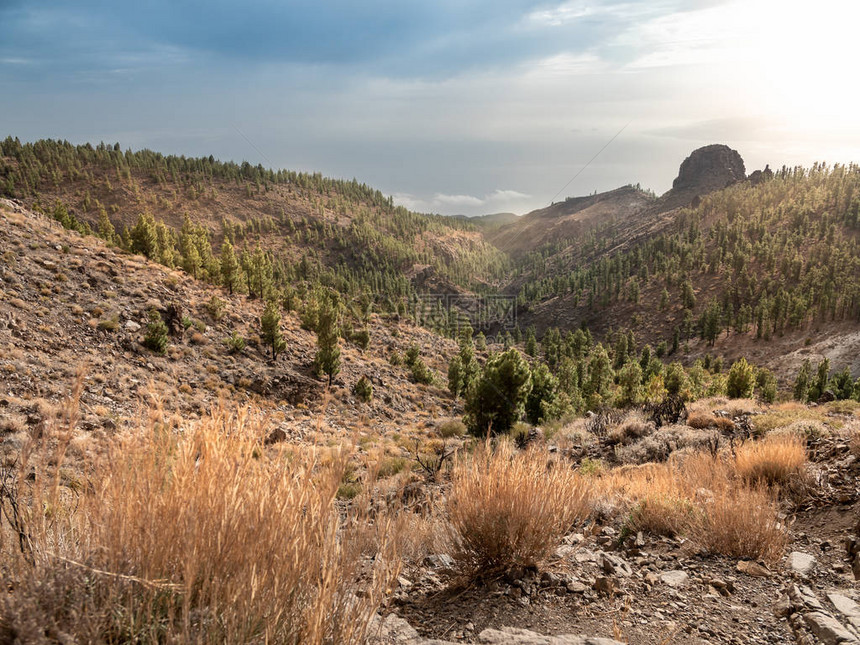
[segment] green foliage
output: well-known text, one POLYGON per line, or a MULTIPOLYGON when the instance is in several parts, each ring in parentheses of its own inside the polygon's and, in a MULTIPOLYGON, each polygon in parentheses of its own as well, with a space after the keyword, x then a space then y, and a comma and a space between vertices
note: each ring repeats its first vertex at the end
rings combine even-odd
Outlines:
POLYGON ((224 342, 230 354, 236 354, 242 352, 246 345, 245 339, 235 330, 233 330, 230 336, 224 339, 224 342))
POLYGON ((214 294, 206 304, 206 309, 213 320, 218 321, 223 317, 226 304, 226 302, 214 294))
POLYGON ((373 386, 369 378, 364 374, 355 384, 353 387, 353 393, 361 400, 368 403, 372 400, 373 394, 373 386))
POLYGON ((824 358, 818 365, 816 369, 816 373, 810 384, 807 397, 810 402, 817 402, 828 388, 828 384, 830 375, 830 362, 828 358, 824 358))
POLYGON ((742 357, 733 363, 729 371, 726 386, 726 395, 730 398, 747 398, 752 397, 756 381, 756 372, 754 367, 748 363, 746 359, 742 357))
POLYGON ((807 402, 810 383, 811 373, 811 367, 809 359, 805 359, 797 375, 794 383, 793 392, 794 398, 799 401, 804 403, 807 402))
POLYGON ((467 394, 465 408, 465 422, 470 432, 477 436, 482 436, 489 430, 495 434, 506 434, 522 415, 526 401, 531 390, 531 376, 528 364, 514 347, 503 353, 489 357, 480 377, 473 388, 467 394))
POLYGON ((169 342, 168 329, 160 314, 157 310, 153 309, 149 311, 149 316, 143 343, 143 345, 155 353, 165 355, 169 342))
POLYGON ((271 351, 272 360, 277 360, 277 355, 286 348, 286 343, 281 333, 280 328, 281 315, 278 304, 271 300, 266 302, 263 314, 260 319, 261 335, 263 341, 271 351))
POLYGON ((319 308, 317 320, 317 344, 318 348, 314 362, 315 370, 319 376, 327 376, 330 387, 333 379, 340 372, 339 321, 339 311, 336 303, 330 298, 323 298, 319 308))
POLYGON ((642 369, 638 362, 631 359, 626 362, 618 373, 618 383, 620 387, 620 395, 617 404, 623 407, 638 405, 642 400, 642 378, 643 374, 642 369))
POLYGON ((555 405, 558 394, 558 379, 551 374, 546 364, 537 362, 531 371, 531 380, 532 386, 525 403, 525 414, 530 423, 536 425, 553 418, 555 411, 555 405))
POLYGON ((227 287, 229 293, 232 294, 240 279, 240 266, 235 254, 233 246, 229 240, 225 240, 221 247, 220 266, 221 279, 224 286, 227 287))
MULTIPOLYGON (((778 386, 777 381, 773 373, 765 368, 759 368, 756 373, 756 390, 758 398, 763 402, 768 403, 773 403, 776 399, 778 392, 778 386)), ((851 395, 849 390, 849 394, 847 398, 851 395)))

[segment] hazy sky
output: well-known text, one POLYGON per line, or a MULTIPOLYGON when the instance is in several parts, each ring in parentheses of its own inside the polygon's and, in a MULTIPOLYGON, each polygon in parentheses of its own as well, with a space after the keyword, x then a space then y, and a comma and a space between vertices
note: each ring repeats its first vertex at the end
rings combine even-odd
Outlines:
POLYGON ((682 159, 696 147, 719 141, 740 150, 749 171, 758 167, 860 160, 860 93, 855 66, 860 3, 850 0, 654 0, 541 2, 526 0, 342 0, 296 1, 151 0, 0 0, 0 135, 112 143, 188 155, 208 155, 365 181, 416 210, 473 214, 510 210, 521 212, 546 205, 621 128, 625 129, 558 198, 637 182, 660 193, 669 188, 682 159))

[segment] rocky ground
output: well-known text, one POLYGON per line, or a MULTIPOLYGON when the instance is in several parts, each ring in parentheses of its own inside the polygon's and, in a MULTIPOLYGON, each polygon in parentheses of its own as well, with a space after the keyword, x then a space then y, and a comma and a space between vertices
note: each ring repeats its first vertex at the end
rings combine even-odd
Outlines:
POLYGON ((491 582, 463 584, 449 554, 434 554, 404 571, 387 611, 388 621, 380 626, 380 643, 426 644, 443 642, 564 644, 624 642, 664 644, 753 643, 860 644, 860 464, 844 440, 826 439, 813 442, 810 452, 815 485, 795 502, 786 502, 784 522, 790 527, 791 542, 778 566, 705 554, 690 540, 626 533, 616 522, 595 522, 568 536, 549 564, 540 570, 517 570, 491 582), (559 634, 583 634, 615 640, 603 641, 574 636, 547 637, 559 634), (498 632, 501 626, 525 630, 530 633, 498 632))

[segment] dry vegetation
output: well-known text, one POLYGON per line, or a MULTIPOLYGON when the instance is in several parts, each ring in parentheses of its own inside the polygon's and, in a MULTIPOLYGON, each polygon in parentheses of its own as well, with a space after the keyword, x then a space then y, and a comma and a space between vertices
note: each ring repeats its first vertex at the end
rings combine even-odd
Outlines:
POLYGON ((547 451, 537 448, 517 453, 510 442, 502 441, 494 450, 488 443, 480 445, 472 458, 455 468, 447 501, 447 510, 456 557, 469 573, 494 573, 518 566, 527 567, 536 566, 546 559, 575 524, 589 516, 589 492, 584 481, 567 463, 550 461, 547 451))
MULTIPOLYGON (((7 514, 13 501, 23 505, 15 524, 22 537, 21 547, 8 539, 3 545, 11 593, 0 600, 0 622, 9 637, 25 642, 48 642, 70 633, 83 642, 362 643, 367 625, 399 569, 396 526, 386 516, 341 518, 334 500, 343 471, 343 458, 311 451, 263 451, 263 428, 244 413, 218 410, 195 425, 176 427, 155 408, 144 429, 114 444, 106 457, 93 465, 79 495, 60 485, 60 468, 73 424, 59 426, 35 440, 16 477, 4 479, 19 495, 3 499, 7 514), (32 486, 23 481, 32 468, 35 477, 32 486), (368 546, 375 548, 374 558, 363 557, 368 546)), ((77 406, 68 405, 72 422, 77 406)))

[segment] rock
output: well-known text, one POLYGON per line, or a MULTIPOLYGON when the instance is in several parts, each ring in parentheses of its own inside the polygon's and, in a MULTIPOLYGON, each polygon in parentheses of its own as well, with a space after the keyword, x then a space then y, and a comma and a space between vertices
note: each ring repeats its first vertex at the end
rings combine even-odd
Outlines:
POLYGON ((436 569, 450 569, 454 568, 455 563, 452 557, 446 554, 432 554, 424 558, 424 565, 436 569))
POLYGON ((266 438, 264 442, 265 445, 270 445, 281 442, 285 441, 287 438, 287 434, 283 429, 279 428, 274 428, 269 434, 266 438))
POLYGON ((768 577, 772 574, 765 566, 753 561, 739 561, 736 568, 738 572, 754 577, 768 577))
POLYGON ((545 636, 538 633, 523 629, 506 627, 499 629, 487 629, 481 632, 478 637, 478 642, 487 645, 622 645, 617 641, 606 638, 596 638, 571 635, 545 636))
POLYGON ((841 594, 834 592, 829 592, 826 597, 833 605, 847 620, 855 629, 860 630, 860 607, 856 602, 841 594))
POLYGON ((807 577, 812 570, 816 562, 816 558, 811 555, 796 551, 789 554, 788 563, 791 570, 795 573, 803 577, 807 577))
POLYGON ((616 588, 616 583, 613 578, 605 577, 598 577, 595 581, 593 588, 600 593, 608 595, 614 595, 616 588))
POLYGON ((368 643, 374 645, 417 645, 424 642, 416 630, 405 620, 394 614, 390 614, 383 619, 377 615, 372 622, 368 630, 368 643))
POLYGON ((129 332, 134 333, 138 332, 141 328, 140 324, 132 320, 128 320, 123 327, 129 332))
POLYGON ((725 145, 715 144, 694 150, 682 163, 680 167, 678 177, 674 180, 672 188, 677 191, 688 190, 700 195, 725 188, 730 185, 746 179, 746 174, 743 160, 739 153, 725 145))
POLYGON ((608 575, 615 575, 623 577, 629 577, 633 574, 632 569, 628 563, 621 557, 609 554, 603 553, 601 560, 601 566, 604 572, 608 575))
POLYGON ((660 574, 660 580, 665 584, 673 588, 681 587, 686 585, 689 579, 689 575, 683 570, 672 570, 660 574))
POLYGON ((860 645, 860 640, 856 639, 853 635, 834 618, 827 614, 817 611, 813 611, 802 615, 807 626, 818 639, 825 645, 860 645))

